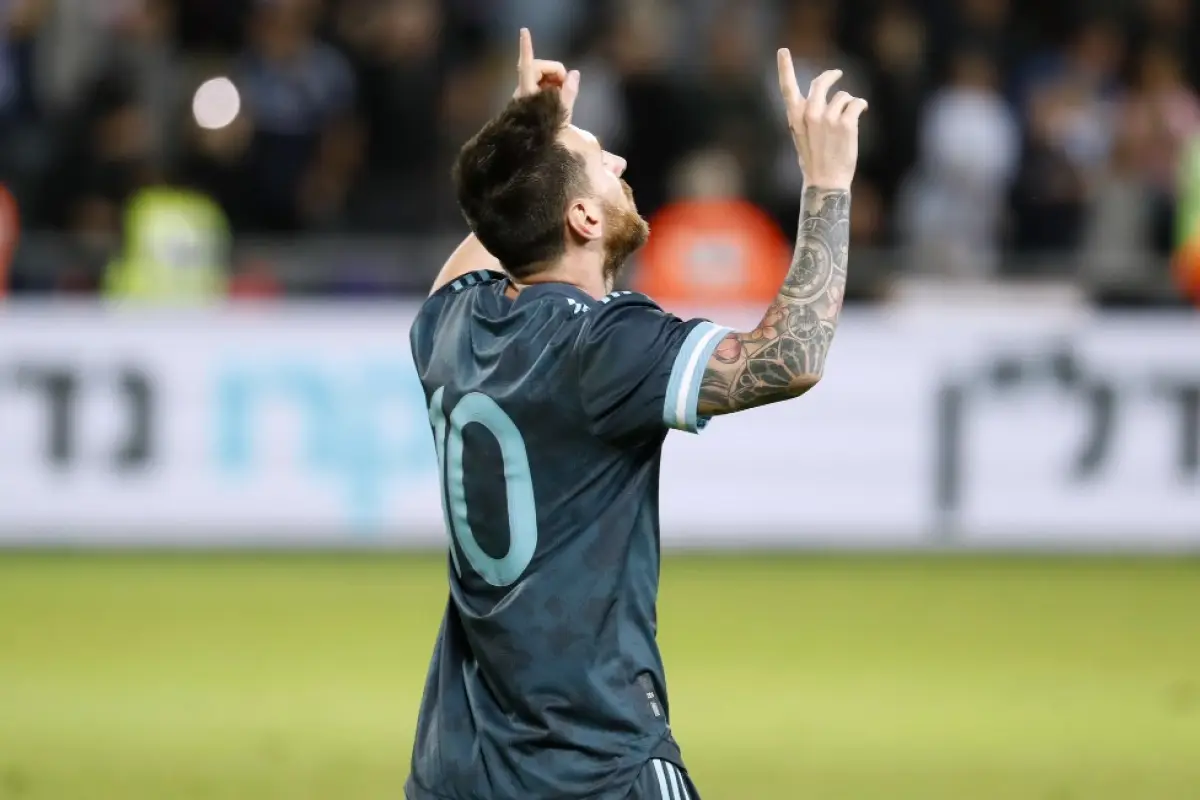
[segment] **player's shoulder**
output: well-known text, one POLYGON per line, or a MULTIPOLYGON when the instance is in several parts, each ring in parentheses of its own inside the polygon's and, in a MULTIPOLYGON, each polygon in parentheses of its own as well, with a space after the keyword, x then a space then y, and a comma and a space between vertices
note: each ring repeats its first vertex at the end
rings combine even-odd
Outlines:
POLYGON ((410 341, 414 354, 425 353, 430 349, 437 332, 454 309, 480 292, 494 291, 505 277, 502 273, 485 270, 479 270, 462 275, 435 290, 421 303, 410 328, 410 341))
POLYGON ((486 270, 479 270, 464 274, 433 291, 422 303, 417 313, 416 326, 433 324, 444 311, 479 291, 486 291, 489 287, 493 288, 506 278, 502 273, 486 270))
POLYGON ((656 324, 668 316, 652 298, 642 293, 628 290, 621 290, 612 292, 596 301, 583 318, 580 333, 580 342, 584 344, 600 338, 607 338, 615 332, 639 327, 648 324, 656 324))
POLYGON ((426 302, 456 297, 475 287, 480 287, 501 282, 507 277, 501 272, 489 270, 478 270, 464 274, 440 287, 431 294, 426 302))
POLYGON ((661 315, 665 313, 659 305, 649 296, 639 292, 626 290, 612 292, 596 301, 585 322, 589 327, 605 327, 630 318, 661 315))

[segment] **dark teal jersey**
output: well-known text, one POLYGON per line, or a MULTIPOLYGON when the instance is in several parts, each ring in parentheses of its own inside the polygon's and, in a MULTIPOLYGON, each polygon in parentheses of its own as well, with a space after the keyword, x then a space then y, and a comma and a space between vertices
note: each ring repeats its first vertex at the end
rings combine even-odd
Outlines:
POLYGON ((668 428, 698 431, 698 387, 708 359, 726 330, 709 322, 674 318, 641 294, 620 291, 598 300, 567 284, 538 284, 509 299, 506 277, 479 271, 459 279, 427 299, 411 330, 411 348, 427 400, 441 472, 447 529, 450 533, 449 599, 427 678, 406 791, 412 800, 623 800, 652 757, 683 765, 668 723, 668 699, 656 634, 656 600, 659 578, 658 478, 661 450, 668 428))

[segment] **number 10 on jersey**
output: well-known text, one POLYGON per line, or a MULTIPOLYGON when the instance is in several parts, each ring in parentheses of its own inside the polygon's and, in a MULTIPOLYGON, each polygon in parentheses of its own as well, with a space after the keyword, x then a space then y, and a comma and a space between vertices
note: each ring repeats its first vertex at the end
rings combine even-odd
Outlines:
POLYGON ((434 391, 428 411, 434 432, 440 479, 443 487, 443 507, 447 529, 452 539, 450 549, 456 572, 462 574, 454 541, 458 543, 472 568, 490 585, 504 588, 516 582, 531 563, 538 541, 536 509, 529 462, 523 437, 510 416, 490 397, 478 392, 464 394, 447 417, 443 408, 444 386, 434 391), (466 462, 463 431, 471 423, 481 425, 497 440, 502 457, 504 487, 507 501, 509 542, 508 551, 502 558, 493 558, 481 547, 469 523, 465 479, 466 462))

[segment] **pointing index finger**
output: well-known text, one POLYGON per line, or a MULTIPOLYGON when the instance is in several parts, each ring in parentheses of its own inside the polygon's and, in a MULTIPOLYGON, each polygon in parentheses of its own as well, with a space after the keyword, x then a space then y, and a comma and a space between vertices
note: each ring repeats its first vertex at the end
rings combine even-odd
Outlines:
POLYGON ((519 38, 519 56, 517 68, 518 76, 518 95, 526 96, 536 93, 541 76, 538 74, 537 63, 534 58, 532 39, 531 34, 528 28, 521 28, 519 38))
POLYGON ((800 92, 791 55, 789 48, 782 48, 777 51, 777 64, 780 89, 786 104, 790 108, 798 104, 802 104, 804 99, 800 92))
POLYGON ((527 67, 531 65, 534 60, 534 54, 531 34, 528 28, 521 28, 519 35, 519 54, 518 67, 527 67))

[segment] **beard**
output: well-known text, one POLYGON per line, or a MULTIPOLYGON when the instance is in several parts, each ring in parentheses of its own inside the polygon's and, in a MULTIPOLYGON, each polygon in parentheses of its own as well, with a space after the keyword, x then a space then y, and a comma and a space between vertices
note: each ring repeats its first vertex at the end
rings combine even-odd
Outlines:
POLYGON ((607 229, 604 241, 604 278, 610 285, 614 282, 628 258, 646 243, 650 232, 648 223, 639 215, 634 207, 631 189, 622 181, 629 204, 629 208, 623 208, 607 203, 603 204, 607 223, 607 229))

